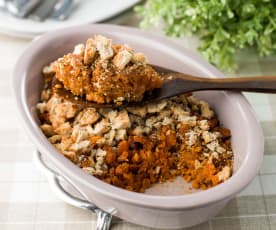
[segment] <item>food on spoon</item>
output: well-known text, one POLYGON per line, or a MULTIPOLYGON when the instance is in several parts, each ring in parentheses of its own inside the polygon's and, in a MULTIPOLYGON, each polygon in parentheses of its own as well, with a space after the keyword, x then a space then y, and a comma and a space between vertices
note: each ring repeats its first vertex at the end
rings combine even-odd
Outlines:
POLYGON ((133 49, 127 45, 112 44, 112 40, 100 35, 95 35, 94 38, 89 38, 86 43, 77 45, 72 53, 67 54, 55 61, 52 66, 58 80, 62 82, 63 86, 77 96, 83 96, 86 100, 98 103, 113 103, 120 104, 124 101, 131 102, 141 101, 146 91, 150 93, 153 89, 161 87, 162 81, 160 76, 151 66, 147 64, 147 59, 143 53, 135 53, 133 49))
MULTIPOLYGON (((65 56, 43 70, 45 82, 41 95, 41 102, 37 104, 38 113, 41 123, 40 127, 51 143, 56 147, 58 151, 89 174, 118 187, 137 192, 143 192, 154 184, 172 180, 178 176, 183 177, 195 189, 207 189, 225 181, 231 177, 233 169, 233 153, 231 147, 231 131, 221 126, 214 112, 207 103, 191 94, 187 94, 139 107, 132 107, 113 109, 105 109, 86 107, 79 107, 76 103, 56 93, 51 83, 57 71, 55 66, 63 60, 68 60, 69 65, 61 64, 63 68, 68 67, 71 71, 65 70, 68 75, 63 83, 71 87, 77 78, 76 69, 72 67, 76 61, 82 66, 77 73, 81 76, 87 76, 88 67, 83 63, 93 63, 94 56, 97 48, 88 44, 94 44, 94 40, 87 39, 86 48, 82 45, 76 46, 74 52, 65 56)), ((76 84, 75 90, 79 93, 87 92, 89 78, 82 77, 87 83, 76 84)), ((122 48, 122 45, 108 49, 101 56, 108 58, 122 48)), ((139 68, 143 68, 149 69, 149 65, 139 64, 139 68)), ((127 97, 129 87, 120 96, 127 97)), ((157 78, 153 75, 154 80, 148 78, 148 82, 154 82, 157 78)), ((139 60, 146 59, 145 55, 141 55, 139 60)), ((126 68, 131 68, 131 64, 126 68)))

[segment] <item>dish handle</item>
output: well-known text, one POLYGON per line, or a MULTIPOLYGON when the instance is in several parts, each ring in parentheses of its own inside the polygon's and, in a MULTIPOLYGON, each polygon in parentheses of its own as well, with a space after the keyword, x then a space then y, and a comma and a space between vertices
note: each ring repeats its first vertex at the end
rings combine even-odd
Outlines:
POLYGON ((92 203, 82 199, 76 197, 66 191, 60 182, 65 181, 73 187, 74 187, 71 183, 52 169, 48 167, 46 163, 42 160, 42 155, 39 151, 35 151, 34 158, 34 160, 36 164, 42 172, 44 172, 48 179, 51 187, 62 200, 74 206, 92 211, 92 212, 96 213, 97 217, 97 221, 96 230, 109 230, 111 225, 112 220, 112 216, 110 213, 103 211, 105 210, 100 209, 95 205, 92 203))

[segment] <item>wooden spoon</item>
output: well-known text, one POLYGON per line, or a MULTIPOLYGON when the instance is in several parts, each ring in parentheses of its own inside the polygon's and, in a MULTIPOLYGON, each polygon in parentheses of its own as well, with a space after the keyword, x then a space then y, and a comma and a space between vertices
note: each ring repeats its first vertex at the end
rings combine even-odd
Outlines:
MULTIPOLYGON (((53 87, 55 92, 60 95, 66 98, 76 104, 82 107, 109 108, 115 108, 131 106, 139 106, 144 105, 148 103, 160 101, 160 100, 187 93, 195 91, 210 90, 223 90, 240 91, 253 92, 272 93, 276 93, 276 76, 256 77, 228 78, 206 78, 194 76, 189 75, 184 73, 180 73, 172 70, 157 66, 153 66, 157 72, 159 72, 162 77, 164 81, 161 89, 156 89, 149 95, 145 94, 144 99, 140 102, 126 102, 121 105, 113 104, 100 104, 93 102, 87 101, 83 98, 74 96, 71 92, 61 87, 53 87)), ((55 80, 54 85, 59 81, 55 80)))

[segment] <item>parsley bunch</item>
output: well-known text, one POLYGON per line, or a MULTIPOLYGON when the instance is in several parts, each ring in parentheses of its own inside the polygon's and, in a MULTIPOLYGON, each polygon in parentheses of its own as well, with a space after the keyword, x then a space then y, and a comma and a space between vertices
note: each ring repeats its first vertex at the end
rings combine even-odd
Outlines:
POLYGON ((246 47, 256 47, 260 56, 267 56, 276 51, 276 0, 148 0, 145 6, 140 6, 136 7, 136 11, 144 17, 140 26, 144 28, 162 22, 166 34, 170 36, 178 36, 190 34, 197 34, 200 38, 201 42, 199 49, 202 54, 208 61, 224 70, 234 70, 236 67, 234 59, 236 53, 246 47))

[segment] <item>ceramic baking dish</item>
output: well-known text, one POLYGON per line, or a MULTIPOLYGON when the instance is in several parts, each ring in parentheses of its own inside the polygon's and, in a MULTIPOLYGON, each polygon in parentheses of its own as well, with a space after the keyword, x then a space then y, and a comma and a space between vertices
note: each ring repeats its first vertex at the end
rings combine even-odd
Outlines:
POLYGON ((191 74, 208 77, 223 77, 223 74, 194 53, 175 44, 168 39, 135 29, 117 26, 97 24, 99 25, 87 25, 69 28, 49 33, 32 42, 26 49, 15 66, 13 84, 16 101, 20 117, 25 128, 31 139, 43 156, 47 157, 57 169, 59 174, 68 180, 88 201, 93 203, 105 211, 130 222, 151 227, 169 229, 186 227, 198 224, 207 220, 218 214, 232 197, 242 190, 256 175, 262 162, 264 141, 262 130, 251 107, 243 95, 238 93, 219 91, 208 91, 195 93, 197 96, 209 102, 218 115, 220 122, 232 131, 232 146, 234 154, 234 174, 229 180, 210 189, 202 191, 187 192, 186 185, 183 180, 157 185, 144 194, 127 191, 105 183, 94 177, 87 174, 60 154, 48 141, 40 129, 36 111, 36 105, 39 100, 43 82, 41 75, 42 67, 59 57, 72 50, 75 44, 84 43, 87 38, 95 34, 101 34, 112 39, 118 43, 127 43, 138 51, 146 54, 152 64, 162 66, 191 74))

